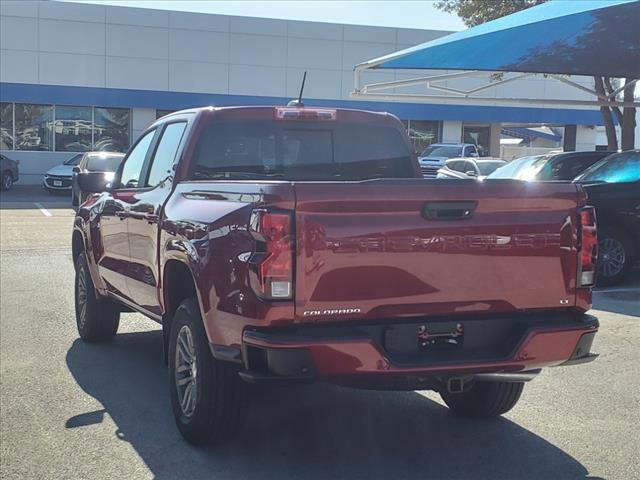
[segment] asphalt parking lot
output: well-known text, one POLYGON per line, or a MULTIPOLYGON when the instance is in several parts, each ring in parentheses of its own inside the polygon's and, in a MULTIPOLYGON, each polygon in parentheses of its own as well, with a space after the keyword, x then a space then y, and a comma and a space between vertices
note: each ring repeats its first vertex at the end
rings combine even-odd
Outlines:
POLYGON ((137 314, 124 314, 115 342, 90 346, 77 339, 73 309, 73 269, 69 244, 73 212, 66 197, 33 196, 35 191, 17 188, 0 196, 0 476, 4 479, 112 478, 205 479, 285 478, 514 479, 640 479, 640 436, 637 429, 640 422, 640 274, 635 273, 625 285, 594 292, 594 312, 602 322, 594 348, 602 356, 593 364, 546 371, 527 386, 520 404, 503 418, 490 421, 465 421, 449 415, 436 394, 425 392, 396 393, 360 391, 318 384, 309 386, 255 391, 248 422, 239 440, 221 448, 196 449, 184 443, 175 428, 170 408, 159 326, 137 314))

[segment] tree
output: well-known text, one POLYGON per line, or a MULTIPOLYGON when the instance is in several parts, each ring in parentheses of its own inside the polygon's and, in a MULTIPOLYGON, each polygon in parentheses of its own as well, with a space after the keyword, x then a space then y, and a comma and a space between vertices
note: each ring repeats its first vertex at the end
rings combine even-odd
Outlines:
POLYGON ((458 15, 469 28, 540 4, 548 0, 440 0, 434 5, 439 9, 443 10, 449 13, 454 13, 458 15))
MULTIPOLYGON (((471 27, 526 9, 544 3, 549 0, 440 0, 434 5, 438 8, 447 12, 457 14, 467 26, 471 27)), ((623 150, 633 149, 635 141, 635 107, 625 107, 622 111, 619 107, 600 106, 607 137, 608 146, 609 150, 618 150, 618 145, 613 117, 614 114, 621 128, 621 146, 623 150)), ((595 90, 599 95, 608 96, 616 90, 616 80, 606 77, 594 76, 595 90)), ((631 86, 623 90, 622 95, 625 102, 632 102, 634 98, 634 87, 631 86)), ((625 85, 630 83, 631 79, 625 79, 625 85)))

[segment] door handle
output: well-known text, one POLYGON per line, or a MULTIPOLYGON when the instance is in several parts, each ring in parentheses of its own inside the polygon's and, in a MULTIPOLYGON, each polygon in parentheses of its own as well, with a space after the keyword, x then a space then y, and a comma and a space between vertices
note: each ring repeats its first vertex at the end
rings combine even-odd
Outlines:
POLYGON ((422 210, 422 216, 428 220, 460 220, 472 218, 478 202, 472 201, 446 201, 444 202, 426 202, 422 210))
POLYGON ((130 218, 138 220, 145 220, 150 224, 157 223, 159 219, 159 215, 155 214, 153 211, 151 213, 130 211, 128 215, 130 218))

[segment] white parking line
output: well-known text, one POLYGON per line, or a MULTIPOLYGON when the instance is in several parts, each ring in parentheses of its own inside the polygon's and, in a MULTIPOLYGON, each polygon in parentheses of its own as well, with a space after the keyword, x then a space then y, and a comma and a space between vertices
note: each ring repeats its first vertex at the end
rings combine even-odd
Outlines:
POLYGON ((52 215, 49 211, 42 206, 42 204, 36 202, 36 203, 33 204, 40 210, 43 215, 47 217, 51 217, 52 215))

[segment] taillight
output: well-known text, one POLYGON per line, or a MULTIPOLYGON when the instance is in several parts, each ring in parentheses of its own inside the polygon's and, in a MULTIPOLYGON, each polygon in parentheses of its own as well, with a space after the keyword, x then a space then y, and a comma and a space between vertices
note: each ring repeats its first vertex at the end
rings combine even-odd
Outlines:
POLYGON ((299 108, 297 107, 277 107, 275 110, 276 119, 281 120, 315 120, 334 121, 336 118, 336 109, 299 108))
POLYGON ((597 255, 598 245, 596 227, 596 213, 593 207, 587 206, 579 210, 579 251, 578 274, 578 287, 589 287, 595 285, 597 266, 597 255))
POLYGON ((257 279, 257 286, 260 296, 270 299, 287 299, 292 298, 293 266, 292 233, 291 229, 292 225, 290 214, 260 211, 254 213, 258 216, 257 221, 252 222, 259 238, 259 252, 255 254, 257 279))

